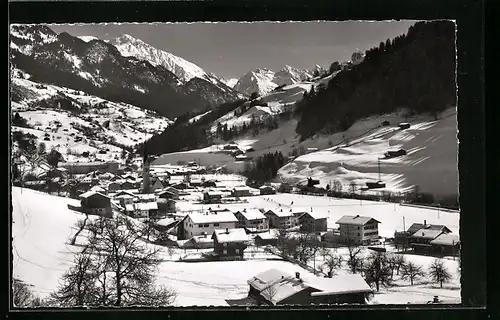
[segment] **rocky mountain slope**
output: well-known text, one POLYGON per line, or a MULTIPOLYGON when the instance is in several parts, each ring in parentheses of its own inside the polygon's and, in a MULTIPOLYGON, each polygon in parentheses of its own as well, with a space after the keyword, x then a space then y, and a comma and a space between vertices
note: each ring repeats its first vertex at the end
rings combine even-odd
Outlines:
POLYGON ((160 49, 154 47, 146 43, 127 34, 123 35, 108 42, 113 44, 124 57, 133 57, 150 62, 154 66, 161 66, 172 72, 182 81, 184 89, 191 95, 197 96, 201 99, 205 100, 214 105, 229 101, 236 100, 242 95, 228 86, 216 76, 206 72, 200 67, 182 58, 160 49))
POLYGON ((124 57, 116 47, 109 43, 98 39, 74 37, 65 32, 57 34, 47 26, 39 25, 11 25, 10 36, 10 53, 11 63, 17 68, 29 73, 34 81, 44 82, 79 90, 98 96, 111 101, 124 102, 146 109, 154 110, 165 116, 174 117, 189 111, 198 110, 237 98, 237 94, 225 85, 218 86, 209 81, 199 81, 196 77, 185 83, 166 67, 133 57, 124 57))
POLYGON ((254 92, 256 92, 260 95, 265 95, 277 87, 298 83, 304 81, 313 77, 314 71, 300 70, 287 65, 285 65, 282 69, 275 73, 274 71, 267 69, 259 69, 251 71, 240 77, 234 87, 238 91, 250 95, 254 92))

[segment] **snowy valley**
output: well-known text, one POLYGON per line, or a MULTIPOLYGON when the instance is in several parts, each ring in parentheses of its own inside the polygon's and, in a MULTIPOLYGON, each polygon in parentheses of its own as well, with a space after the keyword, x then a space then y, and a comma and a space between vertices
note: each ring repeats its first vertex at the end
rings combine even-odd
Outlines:
POLYGON ((447 55, 452 27, 446 22, 418 22, 407 33, 364 52, 356 49, 349 62, 332 61, 329 68, 298 69, 287 65, 277 72, 260 67, 238 78, 224 79, 181 57, 154 46, 124 31, 118 38, 103 40, 93 36, 74 36, 67 32, 56 33, 48 26, 21 25, 11 26, 10 56, 12 272, 15 307, 146 307, 331 305, 456 304, 461 302, 460 221, 458 169, 457 110, 448 69, 453 61, 413 53, 418 46, 447 55), (402 76, 436 60, 445 67, 430 89, 424 76, 412 81, 402 76), (441 88, 444 93, 434 99, 434 87, 441 88))

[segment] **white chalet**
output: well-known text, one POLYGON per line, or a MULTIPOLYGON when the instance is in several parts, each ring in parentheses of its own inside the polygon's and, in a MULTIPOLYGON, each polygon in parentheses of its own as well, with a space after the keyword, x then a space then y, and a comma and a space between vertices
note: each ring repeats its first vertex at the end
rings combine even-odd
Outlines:
POLYGON ((239 227, 247 228, 249 231, 264 231, 269 229, 269 220, 260 210, 256 209, 242 209, 244 210, 236 211, 235 215, 239 222, 238 223, 239 227))
POLYGON ((269 223, 270 227, 283 229, 290 228, 294 227, 298 225, 298 217, 295 216, 294 213, 289 210, 283 210, 283 208, 279 208, 275 209, 264 210, 264 215, 269 219, 269 223))
POLYGON ((218 212, 192 213, 188 214, 184 220, 183 224, 184 232, 184 237, 189 238, 200 235, 208 234, 212 234, 214 230, 225 229, 232 229, 236 228, 236 224, 238 220, 232 212, 228 211, 220 211, 218 212))
POLYGON ((360 245, 364 245, 369 244, 375 241, 379 238, 378 231, 378 225, 380 222, 370 217, 365 217, 357 215, 355 216, 348 216, 344 216, 336 222, 339 226, 340 236, 340 241, 346 244, 350 242, 354 244, 360 245))

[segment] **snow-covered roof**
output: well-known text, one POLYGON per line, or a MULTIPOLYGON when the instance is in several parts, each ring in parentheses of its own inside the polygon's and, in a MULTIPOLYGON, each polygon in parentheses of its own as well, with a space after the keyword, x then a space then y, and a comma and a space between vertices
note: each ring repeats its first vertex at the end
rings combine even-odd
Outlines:
POLYGON ((199 236, 194 236, 191 238, 194 242, 199 243, 212 243, 213 241, 213 239, 208 235, 197 235, 199 236))
POLYGON ((267 232, 259 233, 255 236, 260 238, 266 240, 276 239, 278 235, 278 230, 274 229, 269 229, 269 231, 267 232))
POLYGON ((156 195, 154 193, 151 193, 147 194, 138 194, 135 196, 142 200, 154 200, 156 199, 156 195))
POLYGON ((327 219, 327 215, 324 215, 326 214, 315 211, 310 211, 308 212, 304 212, 304 214, 305 214, 316 220, 321 219, 327 219))
POLYGON ((269 189, 273 189, 273 190, 275 189, 271 186, 264 185, 258 188, 262 190, 269 189))
POLYGON ((450 234, 442 234, 430 242, 431 244, 442 245, 447 245, 452 246, 457 244, 460 243, 459 235, 448 233, 450 234))
POLYGON ((234 187, 233 190, 236 191, 250 191, 250 188, 242 186, 236 186, 238 187, 234 187))
POLYGON ((109 198, 110 199, 109 197, 101 193, 94 191, 88 191, 84 193, 79 196, 81 198, 88 198, 95 195, 99 195, 103 197, 109 198))
POLYGON ((279 208, 277 209, 266 209, 264 212, 264 214, 269 213, 267 212, 272 213, 279 217, 292 217, 294 216, 292 212, 288 210, 283 210, 283 208, 279 208))
POLYGON ((155 222, 156 225, 163 226, 167 226, 175 222, 176 220, 173 218, 163 218, 165 219, 161 219, 155 222))
POLYGON ((138 202, 140 203, 135 203, 135 206, 137 210, 157 210, 158 208, 157 203, 155 202, 143 202, 145 203, 138 202))
POLYGON ((311 293, 311 296, 318 296, 340 294, 344 293, 367 292, 372 292, 372 290, 363 278, 358 274, 343 274, 341 275, 337 275, 331 278, 309 278, 305 281, 312 287, 321 290, 320 292, 315 292, 311 293))
POLYGON ((192 213, 188 214, 188 217, 195 223, 199 224, 200 223, 210 223, 231 222, 235 222, 239 221, 237 219, 232 212, 228 211, 220 211, 218 212, 196 213, 192 213))
POLYGON ((442 232, 441 230, 422 229, 420 229, 411 236, 412 237, 422 238, 429 239, 434 239, 439 236, 442 232))
POLYGON ((261 291, 273 282, 283 277, 287 277, 291 276, 281 270, 275 269, 273 268, 258 274, 247 281, 248 284, 258 290, 261 291))
POLYGON ((206 191, 205 193, 209 196, 219 196, 221 197, 225 194, 219 191, 206 191))
POLYGON ((126 194, 122 194, 117 196, 116 195, 112 198, 119 199, 134 199, 135 197, 131 195, 126 194))
POLYGON ((117 192, 114 195, 114 197, 118 197, 124 195, 133 196, 131 197, 136 197, 136 195, 129 191, 125 190, 121 190, 117 192))
POLYGON ((214 233, 215 237, 219 243, 236 242, 242 242, 249 241, 250 239, 246 232, 243 228, 238 228, 234 229, 220 230, 215 230, 214 233))
POLYGON ((97 186, 92 186, 94 187, 90 188, 90 191, 94 191, 102 193, 106 192, 106 190, 105 189, 101 187, 96 185, 97 186))
POLYGON ((238 211, 246 220, 257 220, 266 219, 266 218, 262 212, 260 210, 256 209, 246 209, 238 211))
POLYGON ((381 223, 380 222, 370 217, 366 217, 357 215, 358 216, 353 216, 345 215, 337 221, 336 220, 336 224, 342 224, 359 225, 363 225, 367 223, 372 220, 376 221, 377 223, 381 223))

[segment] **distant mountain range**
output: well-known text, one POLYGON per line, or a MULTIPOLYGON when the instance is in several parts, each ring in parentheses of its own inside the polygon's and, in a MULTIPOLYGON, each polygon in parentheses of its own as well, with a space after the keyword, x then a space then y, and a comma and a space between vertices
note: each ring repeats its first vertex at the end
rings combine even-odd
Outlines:
MULTIPOLYGON (((278 87, 302 82, 306 80, 310 80, 317 75, 322 74, 326 71, 321 67, 317 65, 313 70, 302 70, 286 65, 277 72, 263 68, 250 71, 238 79, 234 85, 234 89, 242 93, 249 95, 256 91, 260 96, 267 94, 278 87)), ((234 83, 235 79, 231 79, 231 84, 234 83)))
POLYGON ((87 92, 111 101, 124 102, 146 109, 154 110, 165 116, 172 118, 190 111, 195 111, 213 107, 219 104, 236 100, 244 96, 225 84, 214 75, 207 73, 194 64, 145 43, 128 35, 124 35, 111 41, 105 41, 92 37, 75 37, 65 32, 58 34, 45 25, 12 25, 10 37, 10 56, 12 65, 29 74, 33 81, 49 83, 87 92))

